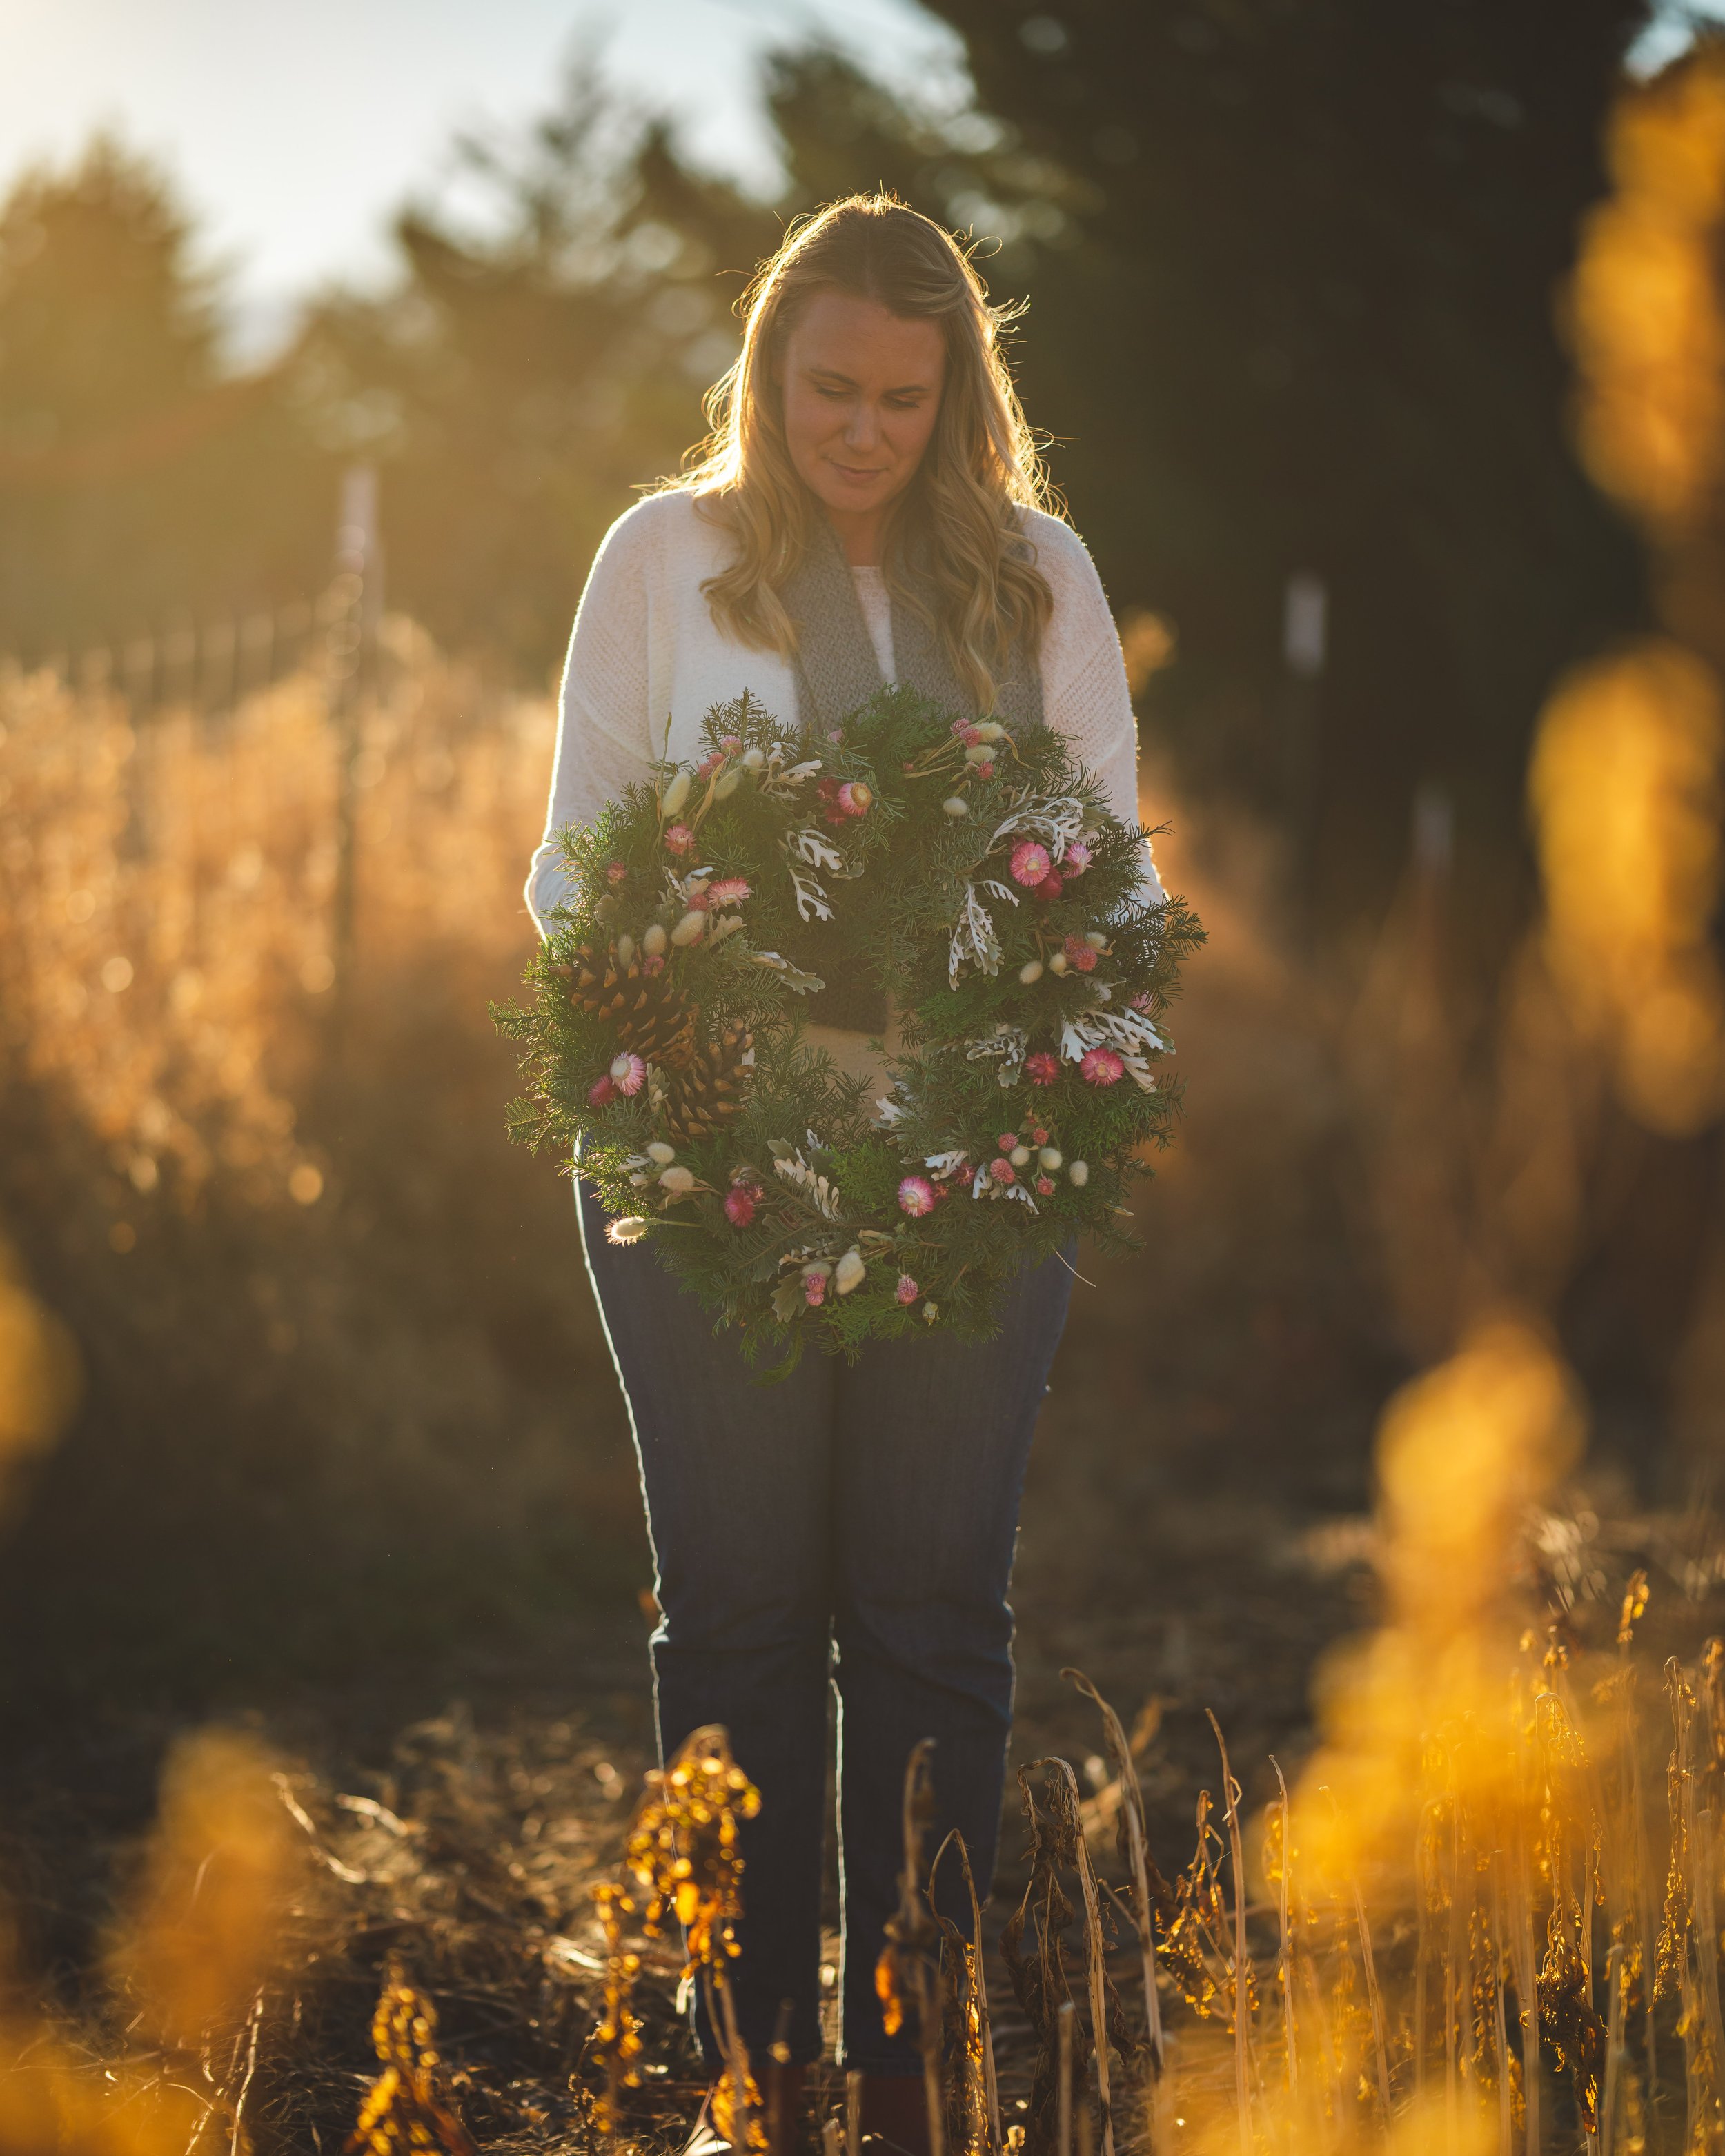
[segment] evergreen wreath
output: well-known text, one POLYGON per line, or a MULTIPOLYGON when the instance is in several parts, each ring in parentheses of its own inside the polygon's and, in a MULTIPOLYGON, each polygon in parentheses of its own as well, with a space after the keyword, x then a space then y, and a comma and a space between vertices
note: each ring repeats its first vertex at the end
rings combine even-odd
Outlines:
POLYGON ((943 1331, 976 1339, 996 1332, 1000 1291, 1019 1269, 1091 1234, 1105 1250, 1132 1249, 1124 1199, 1152 1151, 1168 1142, 1179 1092, 1157 1067, 1171 1051, 1163 1022, 1181 962, 1204 937, 1182 901, 1150 897, 1140 828, 1114 818, 1057 732, 952 719, 908 690, 886 689, 829 735, 787 727, 748 695, 708 713, 697 762, 660 762, 589 825, 560 835, 572 894, 527 970, 533 1002, 493 1014, 523 1050, 528 1092, 508 1112, 511 1136, 561 1154, 596 1187, 614 1244, 646 1240, 756 1357, 777 1348, 790 1368, 809 1342, 853 1357, 869 1338, 943 1331), (900 1025, 883 1106, 803 1039, 807 996, 858 968, 890 998, 900 1025))

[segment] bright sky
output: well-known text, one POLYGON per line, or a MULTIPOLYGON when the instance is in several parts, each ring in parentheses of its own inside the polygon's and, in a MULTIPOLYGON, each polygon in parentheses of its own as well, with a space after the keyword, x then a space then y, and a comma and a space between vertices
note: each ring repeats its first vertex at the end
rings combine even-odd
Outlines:
POLYGON ((517 121, 545 108, 564 61, 588 35, 608 29, 606 67, 617 82, 679 119, 685 144, 704 160, 767 184, 773 168, 756 90, 757 62, 766 48, 823 32, 891 83, 952 95, 960 77, 958 41, 909 0, 0 0, 0 189, 25 162, 74 153, 98 124, 113 123, 132 144, 164 157, 215 247, 238 262, 239 288, 256 331, 294 295, 331 272, 364 275, 382 268, 388 216, 409 191, 429 191, 449 170, 448 145, 457 127, 485 121, 517 121))
MULTIPOLYGON (((449 172, 449 141, 459 126, 519 121, 544 109, 565 59, 591 33, 609 28, 606 66, 615 81, 678 118, 685 146, 703 159, 765 185, 773 164, 755 85, 757 59, 770 44, 822 33, 849 48, 882 79, 922 95, 954 96, 962 79, 958 40, 910 0, 0 0, 0 190, 27 162, 69 157, 104 122, 168 162, 214 248, 235 263, 247 342, 266 341, 293 297, 329 274, 367 277, 384 269, 387 219, 408 192, 434 191, 449 172)), ((1665 59, 1681 40, 1678 0, 1666 0, 1672 27, 1650 35, 1645 57, 1665 59)), ((1702 12, 1725 11, 1725 0, 1702 0, 1702 12)))

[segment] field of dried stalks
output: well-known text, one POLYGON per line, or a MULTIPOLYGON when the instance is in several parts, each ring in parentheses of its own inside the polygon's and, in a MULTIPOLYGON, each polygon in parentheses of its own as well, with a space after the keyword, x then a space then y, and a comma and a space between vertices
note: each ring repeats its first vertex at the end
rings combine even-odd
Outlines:
MULTIPOLYGON (((408 1994, 378 2025, 403 2092, 374 2146, 410 2128, 497 2148, 590 2147, 603 2133, 608 1943, 592 1891, 617 1869, 646 1757, 642 1547, 622 1422, 557 1179, 501 1138, 509 1067, 484 1018, 527 947, 517 887, 543 795, 549 711, 490 690, 398 630, 356 765, 353 934, 339 936, 336 748, 317 680, 291 680, 228 711, 151 722, 39 677, 0 690, 2 1220, 18 1253, 1 1315, 9 1505, 8 1763, 1 1773, 22 1972, 0 2102, 0 2148, 32 2148, 49 2113, 75 2148, 339 2146, 372 2072, 368 2020, 393 1970, 434 2004, 443 2061, 416 2065, 408 1994)), ((1576 1493, 1579 1407, 1544 1325, 1618 1126, 1554 961, 1530 946, 1482 1049, 1463 1052, 1440 861, 1423 860, 1373 947, 1319 973, 1276 936, 1276 861, 1253 832, 1183 816, 1149 771, 1145 811, 1180 826, 1163 856, 1213 928, 1178 1029, 1191 1106, 1183 1140, 1140 1207, 1147 1250, 1080 1294, 1034 1467, 1019 1578, 1026 1850, 1009 1861, 978 1965, 947 1955, 959 2021, 989 2005, 995 2107, 974 2014, 944 2097, 955 2146, 1347 2148, 1396 2136, 1502 2148, 1711 2145, 1717 2127, 1718 1661, 1704 1654, 1718 1573, 1704 1520, 1646 1512, 1608 1460, 1576 1493), (1368 1447, 1384 1398, 1428 1361, 1383 1425, 1377 1523, 1367 1517, 1368 1447), (1081 1664, 1122 1712, 1115 1734, 1060 1672, 1081 1664), (1619 1630, 1635 1571, 1652 1583, 1637 1656, 1619 1630), (1314 1727, 1309 1672, 1333 1640, 1377 1624, 1324 1677, 1314 1727), (1001 1926, 1024 1896, 1015 1969, 999 1960, 1001 1926), (1563 1163, 1549 1156, 1554 1105, 1569 1102, 1563 1163)), ((643 2088, 622 2093, 612 2138, 668 2142, 694 2097, 669 1943, 639 1941, 643 2088)), ((1595 765, 1556 735, 1544 780, 1557 815, 1595 765)), ((818 2100, 842 2136, 845 2092, 830 2076, 818 2100)), ((904 1982, 941 1981, 910 1939, 904 1982)))

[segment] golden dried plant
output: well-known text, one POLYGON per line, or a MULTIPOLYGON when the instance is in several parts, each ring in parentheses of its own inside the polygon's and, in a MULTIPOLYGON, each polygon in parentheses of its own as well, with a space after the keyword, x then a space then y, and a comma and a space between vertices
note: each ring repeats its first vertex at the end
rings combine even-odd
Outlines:
POLYGON ((0 1498, 5 1496, 7 1479, 53 1444, 73 1413, 81 1388, 80 1361, 72 1333, 31 1290, 20 1259, 0 1235, 0 1498))
POLYGON ((355 2130, 344 2146, 343 2156, 413 2156, 416 2151, 435 2156, 475 2156, 475 2145, 456 2112, 444 2077, 441 2057, 436 2047, 436 2015, 431 2002, 397 1969, 393 1969, 380 1996, 372 2022, 372 2041, 382 2069, 363 2099, 355 2130))
POLYGON ((740 1824, 760 1813, 760 1794, 732 1758, 726 1731, 711 1725, 692 1732, 668 1767, 653 1777, 625 1846, 624 1864, 646 1897, 642 1927, 649 1937, 659 1937, 673 1921, 683 1930, 685 1955, 684 1983, 699 1987, 726 2063, 712 2092, 714 2129, 734 2145, 765 2149, 762 2098, 736 2020, 727 1968, 739 1950, 733 1927, 742 1909, 740 1824))

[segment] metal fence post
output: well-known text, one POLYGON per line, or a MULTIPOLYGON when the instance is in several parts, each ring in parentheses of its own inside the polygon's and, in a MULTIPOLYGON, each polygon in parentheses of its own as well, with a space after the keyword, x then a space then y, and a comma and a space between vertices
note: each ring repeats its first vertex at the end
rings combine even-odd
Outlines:
POLYGON ((1316 895, 1320 735, 1319 685, 1327 665, 1329 633, 1329 594, 1324 580, 1307 570, 1290 575, 1284 591, 1282 654, 1285 670, 1283 742, 1285 796, 1289 823, 1293 907, 1301 938, 1309 939, 1312 931, 1316 895))
POLYGON ((326 598, 327 696, 337 759, 336 829, 336 858, 331 917, 331 957, 337 1028, 344 1025, 353 960, 356 900, 357 774, 361 747, 362 696, 370 681, 378 612, 377 474, 371 465, 356 465, 343 475, 336 550, 336 572, 326 598))

